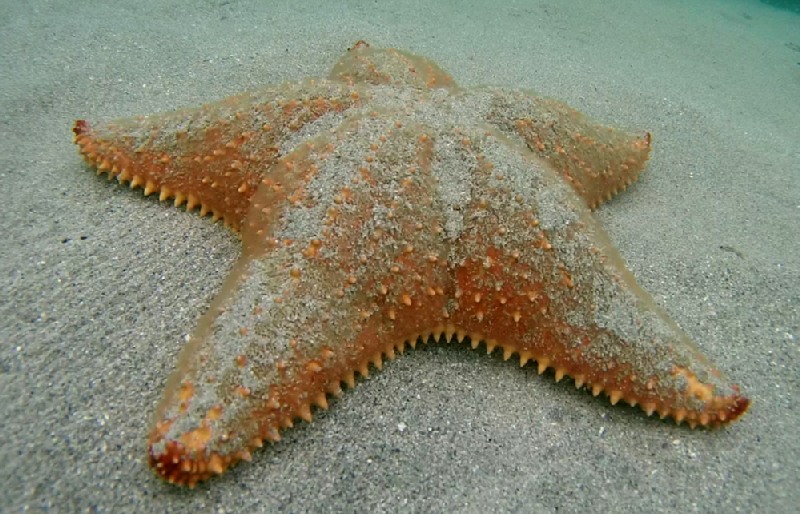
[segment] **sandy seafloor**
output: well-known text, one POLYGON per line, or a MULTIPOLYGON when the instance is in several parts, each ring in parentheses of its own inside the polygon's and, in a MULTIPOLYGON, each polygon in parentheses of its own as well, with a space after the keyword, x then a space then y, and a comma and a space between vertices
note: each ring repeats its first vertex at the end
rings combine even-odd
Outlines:
POLYGON ((68 512, 481 511, 586 512, 663 511, 790 512, 800 504, 800 429, 798 363, 800 260, 800 17, 753 1, 468 2, 58 1, 3 2, 0 24, 0 424, 0 512, 68 512), (255 454, 255 459, 191 491, 158 481, 143 460, 149 419, 182 344, 237 256, 238 240, 222 227, 95 176, 84 167, 72 144, 71 123, 75 118, 106 119, 188 106, 265 84, 323 75, 348 46, 362 37, 377 46, 397 46, 434 58, 464 86, 488 84, 528 88, 562 100, 604 122, 655 134, 650 167, 637 184, 597 213, 640 282, 697 342, 698 346, 741 385, 754 404, 742 421, 722 431, 692 431, 607 402, 545 374, 451 344, 407 353, 332 404, 332 408, 286 432, 284 440, 255 454))

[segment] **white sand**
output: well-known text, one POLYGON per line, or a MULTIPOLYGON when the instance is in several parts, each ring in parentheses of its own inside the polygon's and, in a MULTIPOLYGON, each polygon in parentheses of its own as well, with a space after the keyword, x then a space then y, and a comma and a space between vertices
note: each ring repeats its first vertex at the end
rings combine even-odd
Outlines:
POLYGON ((115 2, 50 2, 36 0, 4 6, 0 21, 0 188, 3 192, 0 267, 0 511, 42 511, 185 512, 371 510, 375 511, 518 510, 789 511, 800 503, 798 340, 800 265, 800 17, 751 1, 506 2, 495 10, 480 2, 354 2, 319 8, 318 2, 115 2), (187 106, 260 85, 325 73, 340 53, 361 37, 379 46, 401 47, 434 58, 463 85, 492 84, 526 88, 559 98, 603 122, 654 132, 654 157, 640 182, 598 213, 638 279, 754 401, 750 414, 722 432, 693 431, 645 417, 638 409, 619 407, 524 368, 453 345, 408 353, 351 391, 313 422, 286 432, 284 441, 256 453, 254 460, 190 492, 161 483, 146 466, 143 449, 149 420, 181 344, 237 256, 238 240, 220 227, 93 176, 84 168, 71 142, 70 125, 75 118, 111 118, 187 106))

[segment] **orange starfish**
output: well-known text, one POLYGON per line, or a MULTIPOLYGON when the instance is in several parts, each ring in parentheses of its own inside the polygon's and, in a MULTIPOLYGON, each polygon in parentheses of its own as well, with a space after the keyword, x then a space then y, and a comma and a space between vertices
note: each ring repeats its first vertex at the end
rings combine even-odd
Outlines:
POLYGON ((149 462, 158 474, 173 483, 193 485, 245 459, 266 440, 273 441, 298 418, 311 421, 313 405, 326 409, 329 395, 340 395, 342 382, 353 388, 356 378, 417 341, 442 337, 502 350, 504 360, 517 353, 521 366, 535 359, 539 373, 553 367, 556 381, 567 375, 596 395, 604 391, 613 404, 621 400, 689 425, 718 426, 740 417, 750 401, 700 354, 687 337, 636 283, 589 210, 637 179, 649 156, 650 136, 638 137, 594 124, 561 103, 502 88, 462 91, 446 73, 428 59, 391 49, 375 49, 360 40, 334 67, 329 79, 291 83, 239 95, 200 108, 91 126, 81 119, 74 124, 75 139, 84 158, 100 172, 191 209, 197 206, 242 234, 242 256, 184 348, 157 414, 148 445, 149 462))

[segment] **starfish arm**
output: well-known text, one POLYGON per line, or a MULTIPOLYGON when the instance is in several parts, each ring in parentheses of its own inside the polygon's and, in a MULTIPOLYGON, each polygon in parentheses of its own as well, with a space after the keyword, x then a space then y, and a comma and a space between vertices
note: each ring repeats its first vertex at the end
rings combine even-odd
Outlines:
POLYGON ((469 150, 479 171, 472 173, 472 190, 481 192, 465 209, 465 218, 474 221, 465 224, 456 249, 455 284, 458 300, 451 311, 451 322, 476 342, 484 339, 489 350, 502 346, 505 358, 519 353, 521 363, 537 360, 539 373, 553 367, 557 381, 566 375, 573 377, 578 388, 585 384, 595 396, 604 391, 615 405, 621 399, 646 411, 694 425, 717 426, 738 419, 750 405, 737 386, 709 363, 687 336, 639 286, 597 222, 579 197, 548 165, 502 142, 502 136, 473 138, 469 150))
POLYGON ((78 120, 73 127, 76 142, 85 160, 99 172, 129 183, 131 187, 143 186, 145 196, 158 192, 161 201, 174 198, 175 207, 186 204, 187 211, 199 206, 201 215, 212 214, 215 220, 220 218, 235 231, 239 230, 253 194, 263 176, 277 160, 296 144, 296 135, 305 126, 326 115, 337 116, 362 100, 358 90, 339 83, 307 81, 266 88, 230 97, 198 108, 180 110, 146 117, 130 118, 92 125, 84 120, 78 120))
POLYGON ((274 441, 298 418, 310 421, 312 406, 326 407, 328 394, 339 395, 342 382, 353 387, 356 373, 367 376, 370 364, 380 369, 384 355, 390 357, 421 336, 441 333, 449 278, 446 247, 440 244, 441 232, 432 228, 443 226, 433 194, 436 184, 430 172, 432 141, 415 137, 418 132, 375 119, 356 119, 346 124, 332 136, 321 136, 284 157, 256 193, 242 233, 244 253, 183 351, 159 409, 149 443, 149 459, 156 472, 171 482, 192 485, 228 468, 267 440, 274 441))
POLYGON ((351 84, 362 83, 376 85, 390 85, 426 89, 444 88, 453 91, 458 89, 454 79, 434 62, 422 56, 391 48, 375 48, 362 40, 358 40, 339 60, 334 66, 329 74, 329 79, 351 84))
MULTIPOLYGON (((532 152, 547 160, 570 183, 591 209, 594 209, 632 184, 644 169, 650 154, 651 134, 636 135, 593 122, 581 113, 557 100, 539 97, 531 93, 513 90, 489 89, 490 96, 484 115, 487 121, 505 133, 521 138, 532 152)), ((454 92, 459 89, 452 77, 435 63, 424 57, 394 49, 375 48, 360 40, 336 63, 329 75, 330 79, 352 84, 389 85, 427 90, 441 88, 454 92)), ((476 96, 483 96, 487 91, 483 91, 476 96)))
POLYGON ((651 137, 649 132, 642 136, 629 133, 593 122, 581 113, 556 100, 541 98, 526 92, 506 90, 495 90, 486 116, 487 120, 506 134, 513 134, 522 139, 532 152, 547 160, 577 192, 590 208, 594 209, 626 188, 635 181, 644 169, 650 153, 651 137))

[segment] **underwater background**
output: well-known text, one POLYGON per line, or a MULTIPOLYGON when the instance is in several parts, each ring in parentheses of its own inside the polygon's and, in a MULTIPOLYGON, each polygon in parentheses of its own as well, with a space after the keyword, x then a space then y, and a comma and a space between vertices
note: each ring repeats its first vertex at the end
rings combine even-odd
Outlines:
POLYGON ((672 512, 736 511, 793 512, 800 503, 800 383, 798 379, 800 296, 800 10, 798 1, 716 0, 509 1, 505 2, 183 0, 126 2, 34 0, 4 3, 0 15, 0 213, 0 512, 312 512, 327 511, 672 512), (610 402, 524 367, 456 345, 429 345, 404 354, 323 410, 223 476, 188 491, 161 482, 146 465, 145 446, 150 418, 182 345, 238 256, 240 243, 226 228, 89 173, 77 154, 70 129, 75 119, 107 120, 192 106, 265 85, 325 76, 338 57, 361 38, 376 46, 401 48, 433 59, 463 87, 490 85, 531 90, 561 100, 601 122, 653 135, 653 153, 639 182, 595 213, 640 283, 754 403, 740 422, 718 431, 692 430, 610 402))

